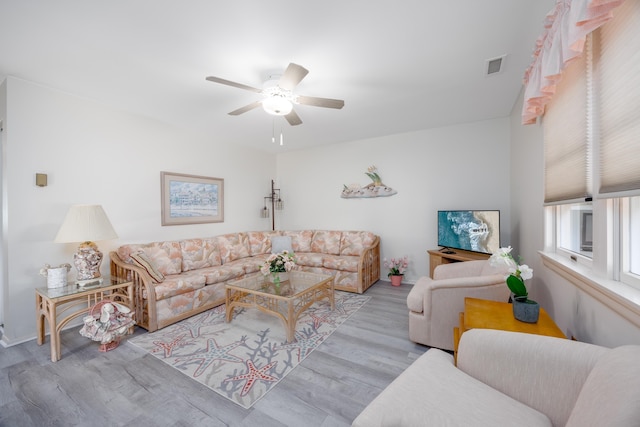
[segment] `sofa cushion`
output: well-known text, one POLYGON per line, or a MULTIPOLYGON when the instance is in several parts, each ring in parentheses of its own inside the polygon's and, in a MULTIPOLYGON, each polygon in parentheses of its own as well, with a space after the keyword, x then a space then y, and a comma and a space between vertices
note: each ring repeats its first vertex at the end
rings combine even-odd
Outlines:
POLYGON ((242 265, 235 265, 231 262, 220 266, 210 267, 199 270, 199 271, 205 278, 205 282, 207 285, 214 284, 222 282, 229 280, 243 277, 245 271, 242 265))
POLYGON ((116 251, 119 258, 124 262, 129 264, 133 264, 131 257, 131 253, 135 253, 140 251, 140 244, 127 244, 119 247, 116 251))
POLYGON ((566 425, 568 427, 574 427, 590 425, 597 426, 619 427, 637 425, 640 421, 640 346, 622 346, 612 349, 599 359, 590 373, 580 393, 566 425))
POLYGON ((337 255, 340 253, 340 244, 342 233, 341 231, 327 231, 319 230, 315 231, 311 242, 311 252, 326 254, 337 255))
POLYGON ((231 233, 216 237, 223 265, 224 264, 239 259, 250 257, 250 247, 248 241, 247 233, 231 233))
POLYGON ((340 249, 340 255, 358 256, 362 254, 365 248, 370 247, 374 242, 376 237, 373 233, 364 231, 343 231, 341 236, 340 249))
POLYGON ((313 230, 301 230, 299 231, 284 231, 283 234, 285 236, 290 236, 292 240, 292 248, 295 253, 302 252, 311 252, 311 243, 313 236, 313 230))
POLYGON ((463 426, 551 426, 550 420, 543 414, 490 387, 459 370, 454 365, 452 355, 437 349, 430 349, 420 357, 385 389, 373 401, 354 421, 352 425, 356 427, 391 426, 418 426, 422 425, 463 426))
POLYGON ((123 261, 132 264, 131 254, 142 251, 146 254, 148 258, 163 275, 179 274, 182 270, 182 256, 179 242, 175 241, 167 241, 165 242, 156 242, 145 244, 133 244, 121 246, 118 250, 118 254, 123 261))
POLYGON ((320 253, 306 253, 296 252, 295 255, 296 265, 300 266, 315 267, 323 267, 323 260, 325 255, 320 253))
POLYGON ((245 274, 249 274, 259 272, 261 267, 264 262, 271 254, 261 254, 263 255, 258 255, 233 261, 230 263, 228 263, 229 265, 238 266, 242 268, 245 274))
POLYGON ((221 265, 221 259, 216 240, 215 238, 210 238, 206 239, 189 239, 180 241, 180 245, 182 253, 182 271, 189 271, 214 266, 221 265))
POLYGON ((358 271, 359 263, 360 259, 359 256, 351 256, 329 255, 323 255, 323 267, 328 268, 334 270, 356 272, 358 271))
POLYGON ((159 283, 164 281, 165 277, 157 268, 157 267, 142 250, 138 252, 131 255, 132 262, 136 265, 144 269, 147 273, 152 279, 154 283, 159 283))
POLYGON ((156 301, 167 299, 177 295, 188 293, 205 286, 205 276, 200 272, 184 272, 184 273, 168 276, 165 279, 162 283, 155 285, 156 301))
POLYGON ((250 250, 251 257, 252 256, 264 254, 267 254, 271 252, 273 238, 279 236, 279 233, 275 231, 252 231, 246 233, 248 239, 250 250))

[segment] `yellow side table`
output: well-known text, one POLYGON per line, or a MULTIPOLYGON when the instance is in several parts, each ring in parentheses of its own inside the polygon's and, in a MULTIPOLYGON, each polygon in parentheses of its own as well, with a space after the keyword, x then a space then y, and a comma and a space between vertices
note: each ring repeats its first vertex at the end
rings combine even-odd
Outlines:
POLYGON ((461 336, 465 331, 476 328, 493 329, 542 335, 563 338, 567 338, 564 334, 542 307, 540 310, 540 315, 537 323, 525 323, 514 318, 512 304, 504 302, 500 302, 473 298, 465 298, 465 307, 464 312, 460 313, 460 326, 454 329, 454 354, 457 354, 459 340, 461 336))

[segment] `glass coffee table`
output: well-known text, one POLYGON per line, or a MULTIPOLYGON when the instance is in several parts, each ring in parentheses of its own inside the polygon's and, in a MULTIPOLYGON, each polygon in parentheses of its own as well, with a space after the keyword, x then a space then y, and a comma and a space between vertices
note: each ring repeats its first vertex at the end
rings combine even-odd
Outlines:
POLYGON ((280 318, 284 324, 288 343, 295 341, 295 329, 297 321, 301 314, 314 303, 327 298, 333 311, 335 307, 334 290, 334 281, 332 276, 298 271, 290 271, 288 280, 284 282, 278 287, 268 281, 268 276, 258 275, 226 283, 226 323, 231 322, 233 315, 234 307, 256 308, 266 313, 280 318))

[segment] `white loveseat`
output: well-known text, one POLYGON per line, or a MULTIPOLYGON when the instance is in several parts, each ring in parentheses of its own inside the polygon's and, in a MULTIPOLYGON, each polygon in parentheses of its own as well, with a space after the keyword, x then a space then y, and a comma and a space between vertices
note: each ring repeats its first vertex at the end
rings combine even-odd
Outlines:
POLYGON ((455 367, 452 355, 437 349, 429 349, 373 400, 353 422, 353 427, 398 426, 446 426, 503 427, 508 426, 627 427, 640 425, 640 345, 624 346, 613 349, 559 338, 485 329, 473 329, 462 334, 455 367))

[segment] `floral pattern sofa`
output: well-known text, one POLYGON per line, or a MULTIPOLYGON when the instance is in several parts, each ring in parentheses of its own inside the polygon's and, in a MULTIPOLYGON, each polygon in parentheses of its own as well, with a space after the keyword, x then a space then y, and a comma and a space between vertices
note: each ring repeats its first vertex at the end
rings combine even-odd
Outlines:
POLYGON ((213 237, 188 239, 177 241, 164 241, 141 244, 127 244, 110 253, 111 277, 115 282, 134 281, 136 323, 151 332, 217 306, 225 303, 225 285, 228 281, 260 274, 260 266, 271 253, 271 238, 275 236, 290 236, 298 270, 333 275, 336 289, 358 293, 362 293, 380 278, 379 236, 365 231, 304 230, 294 231, 256 231, 233 233, 213 237))

